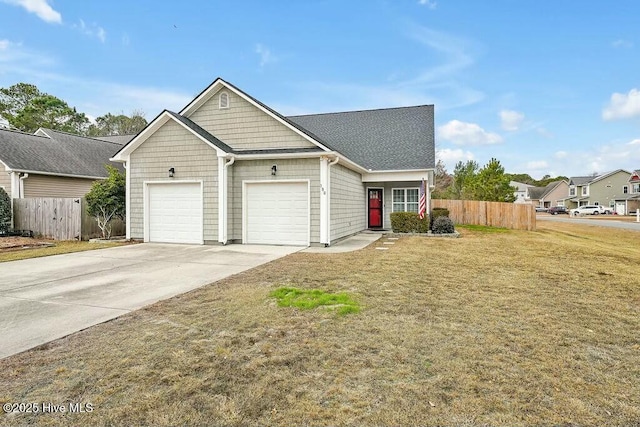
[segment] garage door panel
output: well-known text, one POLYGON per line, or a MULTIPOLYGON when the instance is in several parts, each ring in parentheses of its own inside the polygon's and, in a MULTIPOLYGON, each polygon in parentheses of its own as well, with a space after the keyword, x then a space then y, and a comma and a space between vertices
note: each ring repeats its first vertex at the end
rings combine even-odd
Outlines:
POLYGON ((295 183, 272 182, 274 183, 247 183, 246 189, 246 243, 271 244, 307 245, 309 240, 309 191, 307 182, 295 183))
POLYGON ((148 184, 149 211, 147 215, 149 223, 149 233, 148 240, 152 242, 183 243, 202 243, 202 192, 200 183, 173 183, 169 184, 148 184))

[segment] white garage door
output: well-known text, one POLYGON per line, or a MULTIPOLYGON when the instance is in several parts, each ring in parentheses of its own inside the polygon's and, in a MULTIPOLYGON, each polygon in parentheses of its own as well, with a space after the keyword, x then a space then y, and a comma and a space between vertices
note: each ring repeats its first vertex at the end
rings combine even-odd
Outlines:
POLYGON ((309 197, 308 182, 271 182, 269 183, 247 183, 245 189, 245 206, 246 242, 256 244, 305 245, 309 244, 309 197))
POLYGON ((202 192, 200 183, 168 183, 166 184, 148 184, 148 241, 153 242, 184 243, 203 244, 202 223, 202 192))

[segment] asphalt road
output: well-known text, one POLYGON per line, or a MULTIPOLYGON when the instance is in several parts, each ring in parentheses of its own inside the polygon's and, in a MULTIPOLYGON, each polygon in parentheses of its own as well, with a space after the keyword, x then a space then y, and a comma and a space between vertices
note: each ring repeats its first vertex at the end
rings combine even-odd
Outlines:
POLYGON ((640 223, 636 222, 621 221, 610 219, 602 219, 590 217, 570 217, 567 215, 537 215, 535 219, 543 221, 550 221, 589 225, 593 226, 597 226, 631 230, 640 231, 640 223))

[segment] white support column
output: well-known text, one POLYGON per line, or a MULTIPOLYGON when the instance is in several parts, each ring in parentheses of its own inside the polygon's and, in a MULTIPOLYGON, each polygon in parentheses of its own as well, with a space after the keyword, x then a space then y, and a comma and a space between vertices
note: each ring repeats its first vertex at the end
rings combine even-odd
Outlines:
POLYGON ((227 205, 226 201, 227 197, 227 176, 224 157, 218 157, 218 242, 226 245, 227 223, 227 205))
POLYGON ((125 199, 125 212, 126 234, 126 238, 127 240, 131 239, 131 179, 130 160, 130 156, 128 156, 126 162, 122 165, 125 169, 125 180, 126 184, 125 199))
POLYGON ((19 173, 15 172, 11 172, 11 198, 21 198, 20 189, 20 184, 19 173))
POLYGON ((326 245, 330 244, 329 233, 329 159, 326 157, 321 157, 320 160, 320 243, 326 245))

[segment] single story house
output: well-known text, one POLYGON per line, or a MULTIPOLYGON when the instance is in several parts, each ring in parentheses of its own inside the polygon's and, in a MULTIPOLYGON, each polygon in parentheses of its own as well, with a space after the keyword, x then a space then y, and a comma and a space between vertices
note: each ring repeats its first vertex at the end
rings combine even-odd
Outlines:
POLYGON ((109 159, 121 148, 122 144, 42 128, 32 134, 0 128, 0 186, 13 198, 51 197, 55 198, 82 197, 89 191, 93 182, 107 177, 106 164, 123 169, 119 163, 112 163, 109 159))
POLYGON ((418 212, 419 190, 425 181, 428 201, 435 171, 434 106, 430 105, 285 117, 230 83, 218 78, 178 113, 164 110, 111 159, 123 163, 127 170, 127 237, 152 242, 207 244, 248 243, 253 244, 326 245, 368 228, 379 229, 390 227, 390 213, 398 211, 418 212))

